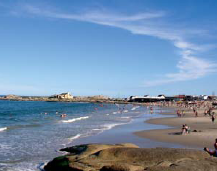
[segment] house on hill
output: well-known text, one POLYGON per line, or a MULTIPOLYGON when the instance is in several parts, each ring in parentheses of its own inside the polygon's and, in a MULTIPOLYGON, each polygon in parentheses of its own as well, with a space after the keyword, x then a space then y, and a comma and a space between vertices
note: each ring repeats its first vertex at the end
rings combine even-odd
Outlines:
POLYGON ((49 97, 50 98, 64 99, 73 99, 73 97, 68 91, 67 93, 63 93, 49 97))

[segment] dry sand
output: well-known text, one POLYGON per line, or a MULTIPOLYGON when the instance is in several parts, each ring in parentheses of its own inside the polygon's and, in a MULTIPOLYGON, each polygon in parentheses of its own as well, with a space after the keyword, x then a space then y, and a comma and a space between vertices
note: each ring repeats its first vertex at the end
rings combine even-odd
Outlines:
MULTIPOLYGON (((194 117, 193 110, 185 112, 185 116, 180 118, 176 117, 168 118, 160 118, 148 120, 147 122, 152 124, 165 125, 171 126, 171 128, 169 129, 152 130, 146 131, 136 132, 135 134, 141 137, 151 139, 162 142, 176 143, 179 144, 187 146, 185 147, 195 148, 199 148, 208 147, 212 149, 214 148, 213 146, 214 142, 217 137, 217 120, 213 123, 211 122, 211 118, 208 116, 204 116, 203 113, 204 110, 200 110, 198 113, 198 117, 194 117), (181 133, 181 129, 183 124, 187 124, 191 128, 191 132, 190 134, 182 135, 181 133), (198 132, 194 132, 195 129, 198 132)), ((171 113, 163 113, 166 114, 173 114, 171 113)), ((215 113, 217 113, 217 110, 215 110, 215 113)))

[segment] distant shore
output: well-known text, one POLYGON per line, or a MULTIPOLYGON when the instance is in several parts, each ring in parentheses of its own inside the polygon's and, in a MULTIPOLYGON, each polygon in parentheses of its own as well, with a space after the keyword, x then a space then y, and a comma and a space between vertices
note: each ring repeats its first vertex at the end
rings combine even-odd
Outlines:
POLYGON ((61 99, 45 97, 35 96, 36 97, 32 96, 26 96, 22 97, 18 97, 10 98, 0 97, 0 100, 11 101, 37 101, 54 102, 81 102, 98 103, 112 103, 129 104, 139 104, 137 103, 129 102, 122 100, 118 100, 102 99, 92 99, 91 97, 89 98, 81 98, 65 99, 61 99))
MULTIPOLYGON (((148 123, 160 125, 166 125, 172 127, 168 129, 157 129, 145 131, 136 132, 135 135, 141 137, 150 139, 161 142, 174 143, 186 146, 186 147, 195 148, 199 148, 208 147, 212 149, 214 148, 213 145, 214 142, 217 137, 217 122, 216 120, 213 124, 210 117, 208 116, 204 116, 203 109, 199 109, 198 112, 198 117, 195 117, 192 110, 187 110, 185 111, 185 115, 182 117, 160 118, 151 119, 144 122, 148 123), (181 131, 182 127, 183 124, 187 124, 191 128, 191 132, 188 134, 183 135, 181 134, 182 130, 181 131)), ((161 113, 166 115, 171 114, 175 115, 175 113, 161 113)), ((217 113, 217 110, 212 110, 216 113, 217 113)))

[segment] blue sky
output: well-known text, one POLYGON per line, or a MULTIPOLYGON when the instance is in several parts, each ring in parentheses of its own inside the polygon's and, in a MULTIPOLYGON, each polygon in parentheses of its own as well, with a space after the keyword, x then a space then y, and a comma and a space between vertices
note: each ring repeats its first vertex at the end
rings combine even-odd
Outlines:
POLYGON ((99 94, 117 97, 126 97, 130 95, 151 95, 164 94, 168 95, 183 94, 211 94, 214 90, 217 94, 217 60, 216 56, 217 52, 217 0, 203 0, 155 0, 80 0, 6 0, 0 0, 0 81, 0 94, 35 95, 49 95, 62 92, 70 92, 74 95, 92 95, 99 94))

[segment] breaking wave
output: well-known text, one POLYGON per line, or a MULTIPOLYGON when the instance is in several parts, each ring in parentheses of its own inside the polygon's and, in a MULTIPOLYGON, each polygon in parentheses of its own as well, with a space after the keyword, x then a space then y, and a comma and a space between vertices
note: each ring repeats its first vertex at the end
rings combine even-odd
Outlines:
POLYGON ((84 116, 86 117, 81 117, 67 120, 64 120, 61 122, 66 123, 70 123, 75 122, 81 120, 88 119, 90 117, 88 116, 84 116))
POLYGON ((0 127, 0 132, 3 131, 7 130, 7 127, 2 127, 1 129, 0 127))

